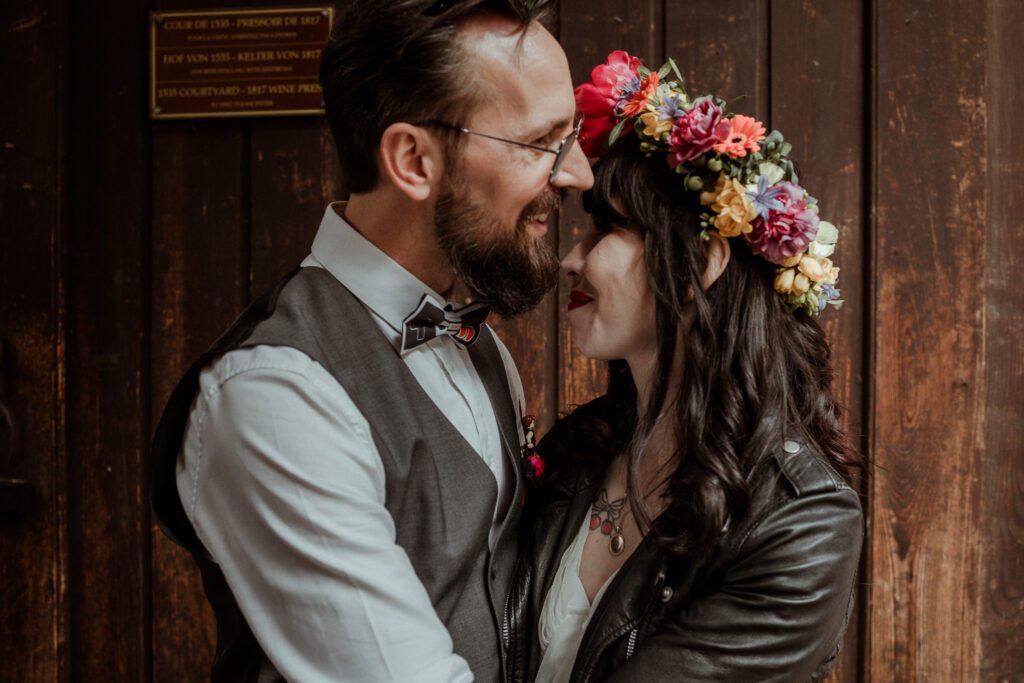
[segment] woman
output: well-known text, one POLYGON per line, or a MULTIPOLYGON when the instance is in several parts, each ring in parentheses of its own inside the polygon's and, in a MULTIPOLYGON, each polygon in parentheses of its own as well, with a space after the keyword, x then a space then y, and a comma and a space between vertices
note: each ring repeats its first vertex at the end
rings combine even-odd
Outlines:
POLYGON ((568 318, 581 353, 611 363, 608 393, 559 422, 531 458, 536 486, 528 493, 526 524, 530 525, 510 597, 507 621, 512 679, 545 681, 800 681, 822 679, 833 666, 851 607, 862 536, 862 510, 850 482, 860 462, 840 426, 839 408, 830 393, 829 347, 815 317, 829 303, 839 303, 832 254, 837 230, 818 218, 816 204, 797 183, 787 143, 752 118, 728 114, 720 99, 688 97, 676 80, 665 81, 674 63, 652 73, 624 52, 617 52, 593 71, 593 82, 577 88, 577 103, 586 118, 580 140, 590 157, 602 157, 595 169, 595 185, 583 198, 594 225, 561 264, 571 288, 568 318))

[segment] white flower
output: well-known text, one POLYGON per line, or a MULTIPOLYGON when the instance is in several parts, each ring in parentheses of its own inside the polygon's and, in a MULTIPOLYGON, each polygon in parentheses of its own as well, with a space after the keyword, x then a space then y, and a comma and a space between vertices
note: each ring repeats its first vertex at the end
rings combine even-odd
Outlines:
POLYGON ((833 224, 827 221, 820 221, 816 238, 808 247, 808 253, 815 258, 827 258, 833 254, 838 237, 838 230, 833 224))
POLYGON ((771 162, 763 162, 759 164, 759 173, 767 177, 769 187, 773 186, 778 182, 782 180, 784 176, 784 172, 782 168, 771 162))

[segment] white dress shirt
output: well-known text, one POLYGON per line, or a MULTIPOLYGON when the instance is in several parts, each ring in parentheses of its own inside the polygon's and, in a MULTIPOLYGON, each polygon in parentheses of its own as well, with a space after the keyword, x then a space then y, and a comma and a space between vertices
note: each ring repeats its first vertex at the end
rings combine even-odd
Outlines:
MULTIPOLYGON (((302 352, 289 347, 259 346, 227 353, 201 373, 177 467, 177 486, 185 510, 203 544, 219 565, 258 643, 281 674, 292 681, 472 681, 467 662, 453 652, 452 641, 403 549, 397 543, 394 522, 385 508, 385 472, 366 420, 334 376, 302 352)), ((445 335, 407 352, 402 358, 422 388, 494 473, 499 492, 489 539, 492 548, 499 524, 498 512, 511 490, 511 479, 490 400, 466 350, 445 335)), ((327 210, 304 266, 324 267, 361 301, 387 338, 399 349, 401 322, 414 309, 425 292, 444 300, 364 238, 340 217, 338 204, 327 210)), ((523 395, 520 379, 507 349, 498 341, 517 413, 523 414, 523 395)))

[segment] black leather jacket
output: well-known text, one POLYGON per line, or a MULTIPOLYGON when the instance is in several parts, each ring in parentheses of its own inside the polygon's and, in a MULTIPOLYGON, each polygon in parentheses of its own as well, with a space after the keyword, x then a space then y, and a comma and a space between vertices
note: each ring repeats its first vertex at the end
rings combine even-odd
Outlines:
MULTIPOLYGON (((778 454, 757 466, 750 476, 752 499, 748 515, 732 526, 716 551, 705 556, 672 556, 647 537, 617 573, 592 617, 580 647, 570 681, 802 681, 823 679, 834 665, 853 602, 855 578, 862 542, 862 515, 858 496, 812 447, 790 441, 779 445, 778 454)), ((603 468, 571 467, 561 458, 563 470, 557 480, 533 492, 536 504, 530 515, 535 521, 526 533, 506 611, 509 681, 532 681, 539 665, 538 617, 562 555, 578 531, 604 478, 603 468)), ((591 403, 564 420, 572 422, 580 411, 593 410, 591 403)))

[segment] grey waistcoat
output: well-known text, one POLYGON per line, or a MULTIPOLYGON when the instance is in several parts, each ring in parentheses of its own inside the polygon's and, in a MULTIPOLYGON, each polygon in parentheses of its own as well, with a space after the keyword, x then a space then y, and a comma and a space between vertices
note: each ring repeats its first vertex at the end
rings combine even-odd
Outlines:
POLYGON ((503 520, 493 553, 488 552, 488 537, 498 489, 492 473, 424 391, 358 300, 328 272, 319 268, 299 268, 248 307, 223 336, 186 373, 169 400, 154 439, 152 462, 152 504, 156 519, 165 534, 191 551, 201 570, 206 595, 217 617, 218 644, 211 679, 215 681, 260 681, 281 679, 251 633, 216 563, 207 554, 185 514, 176 490, 175 465, 201 369, 226 351, 265 344, 295 347, 317 361, 336 378, 368 421, 386 476, 386 507, 394 520, 398 544, 406 551, 439 616, 452 636, 455 652, 467 660, 478 682, 497 681, 502 674, 502 628, 505 600, 515 555, 522 486, 519 474, 519 438, 505 370, 491 330, 486 327, 469 351, 496 413, 504 454, 516 479, 510 499, 501 503, 503 520))

